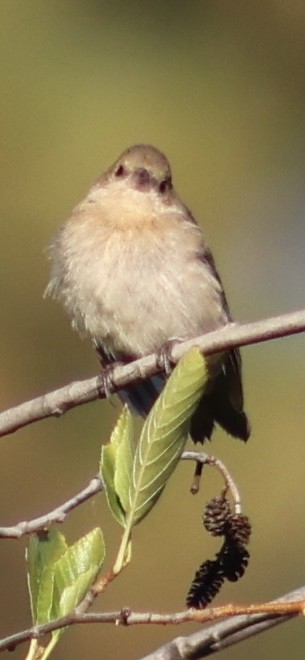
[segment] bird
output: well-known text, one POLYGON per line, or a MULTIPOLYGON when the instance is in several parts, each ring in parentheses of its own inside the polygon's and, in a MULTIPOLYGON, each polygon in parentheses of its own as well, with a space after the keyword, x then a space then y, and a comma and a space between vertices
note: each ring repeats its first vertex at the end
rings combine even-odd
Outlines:
MULTIPOLYGON (((90 188, 88 194, 75 208, 56 233, 48 248, 48 255, 52 265, 50 279, 44 294, 62 303, 71 320, 72 326, 80 336, 90 338, 104 368, 109 368, 116 362, 126 363, 154 352, 159 353, 171 341, 192 338, 223 327, 232 321, 223 287, 212 255, 199 224, 175 191, 169 162, 164 154, 155 147, 147 144, 136 144, 125 150, 110 168, 105 171, 90 188)), ((234 348, 218 355, 211 363, 208 386, 191 420, 190 434, 194 442, 203 442, 211 437, 216 423, 233 437, 246 441, 250 434, 250 425, 244 408, 240 349, 234 348)), ((129 385, 118 394, 132 411, 146 417, 166 383, 166 373, 161 373, 129 385)))

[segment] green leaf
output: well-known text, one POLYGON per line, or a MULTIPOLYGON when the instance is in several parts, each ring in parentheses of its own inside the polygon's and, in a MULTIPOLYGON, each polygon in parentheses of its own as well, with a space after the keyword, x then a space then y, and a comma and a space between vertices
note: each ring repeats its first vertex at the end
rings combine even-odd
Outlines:
POLYGON ((169 379, 163 391, 146 419, 136 451, 134 460, 132 481, 130 492, 128 512, 128 524, 130 528, 139 522, 151 509, 159 497, 169 477, 175 468, 180 458, 186 442, 192 415, 198 404, 208 380, 208 374, 203 357, 198 348, 194 348, 182 357, 169 379))
POLYGON ((67 549, 65 553, 57 560, 54 566, 54 594, 53 611, 55 617, 63 616, 73 610, 83 598, 93 582, 101 567, 105 556, 105 547, 102 533, 99 528, 95 528, 67 549))
POLYGON ((100 468, 100 472, 105 485, 107 501, 111 511, 114 516, 119 523, 124 526, 126 517, 125 513, 129 495, 129 490, 134 454, 133 431, 133 423, 132 416, 127 407, 125 406, 111 435, 110 443, 102 447, 100 468))
MULTIPOLYGON (((45 623, 72 611, 82 599, 92 584, 100 569, 105 556, 105 550, 102 532, 99 528, 94 529, 70 547, 67 546, 64 536, 58 532, 55 527, 48 531, 31 537, 27 552, 28 572, 28 580, 33 620, 34 624, 45 623)), ((47 656, 62 633, 64 629, 53 631, 53 641, 47 648, 45 652, 47 656)))
POLYGON ((114 482, 116 450, 110 443, 102 447, 101 458, 101 467, 100 471, 105 487, 106 496, 109 508, 118 523, 124 526, 125 517, 125 513, 121 506, 119 499, 115 490, 114 482))
POLYGON ((124 427, 121 434, 121 441, 117 448, 116 467, 114 481, 115 488, 125 513, 129 504, 129 492, 131 481, 134 458, 135 451, 133 418, 128 408, 126 406, 125 411, 124 427))
POLYGON ((57 531, 56 527, 49 530, 41 532, 31 537, 29 543, 26 553, 27 564, 28 568, 28 585, 30 596, 33 624, 44 623, 50 621, 52 617, 52 611, 54 580, 54 564, 58 558, 62 556, 67 549, 67 545, 64 536, 57 531))
MULTIPOLYGON (((64 594, 65 590, 75 586, 75 597, 72 609, 76 606, 90 586, 92 580, 87 583, 82 594, 79 591, 79 587, 82 583, 79 579, 93 572, 94 577, 98 573, 105 558, 105 548, 102 531, 97 527, 70 546, 62 556, 55 562, 54 569, 54 588, 59 596, 57 617, 68 613, 62 611, 60 604, 64 594)), ((57 607, 57 603, 53 604, 57 607)))
POLYGON ((96 567, 93 567, 77 577, 72 585, 68 586, 64 589, 60 599, 60 616, 70 613, 81 601, 83 599, 89 588, 92 585, 97 573, 96 571, 96 567))

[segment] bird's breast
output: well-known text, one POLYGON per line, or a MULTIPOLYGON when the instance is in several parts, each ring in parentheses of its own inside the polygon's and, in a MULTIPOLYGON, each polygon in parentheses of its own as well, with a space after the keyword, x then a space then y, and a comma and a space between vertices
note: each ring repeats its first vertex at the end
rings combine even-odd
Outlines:
POLYGON ((82 334, 88 335, 103 345, 114 354, 142 355, 158 349, 171 337, 190 337, 219 327, 228 320, 222 305, 220 284, 205 259, 202 236, 198 226, 174 214, 164 213, 162 218, 151 215, 149 222, 128 223, 122 228, 119 223, 103 222, 87 212, 85 220, 68 221, 61 231, 56 251, 57 261, 54 266, 53 293, 62 300, 72 320, 73 326, 82 334))

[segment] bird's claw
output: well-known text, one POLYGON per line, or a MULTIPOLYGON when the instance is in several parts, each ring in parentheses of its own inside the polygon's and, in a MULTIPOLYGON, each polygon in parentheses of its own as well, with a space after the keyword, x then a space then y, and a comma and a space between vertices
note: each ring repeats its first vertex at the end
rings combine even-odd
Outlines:
POLYGON ((116 391, 116 385, 113 380, 113 372, 116 367, 122 364, 122 363, 118 361, 110 364, 103 368, 100 374, 99 379, 100 380, 99 389, 100 396, 109 399, 112 393, 116 391))
POLYGON ((170 375, 175 365, 175 363, 172 358, 172 349, 175 344, 179 341, 176 337, 165 342, 159 351, 157 357, 157 366, 161 367, 164 371, 167 376, 170 375))

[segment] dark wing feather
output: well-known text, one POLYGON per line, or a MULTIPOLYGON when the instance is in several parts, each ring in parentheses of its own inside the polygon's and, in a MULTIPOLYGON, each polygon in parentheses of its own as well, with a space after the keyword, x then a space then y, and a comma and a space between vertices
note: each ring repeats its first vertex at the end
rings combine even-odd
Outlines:
MULTIPOLYGON (((203 442, 205 438, 210 438, 216 421, 219 424, 231 435, 246 441, 250 434, 250 425, 243 408, 242 367, 241 355, 239 349, 236 348, 229 351, 225 357, 221 371, 212 383, 209 393, 202 397, 201 401, 192 419, 190 434, 195 442, 203 442)), ((201 257, 209 266, 213 274, 219 282, 222 290, 222 303, 227 315, 229 323, 231 320, 231 315, 220 277, 217 272, 214 260, 211 252, 207 249, 201 257)))

